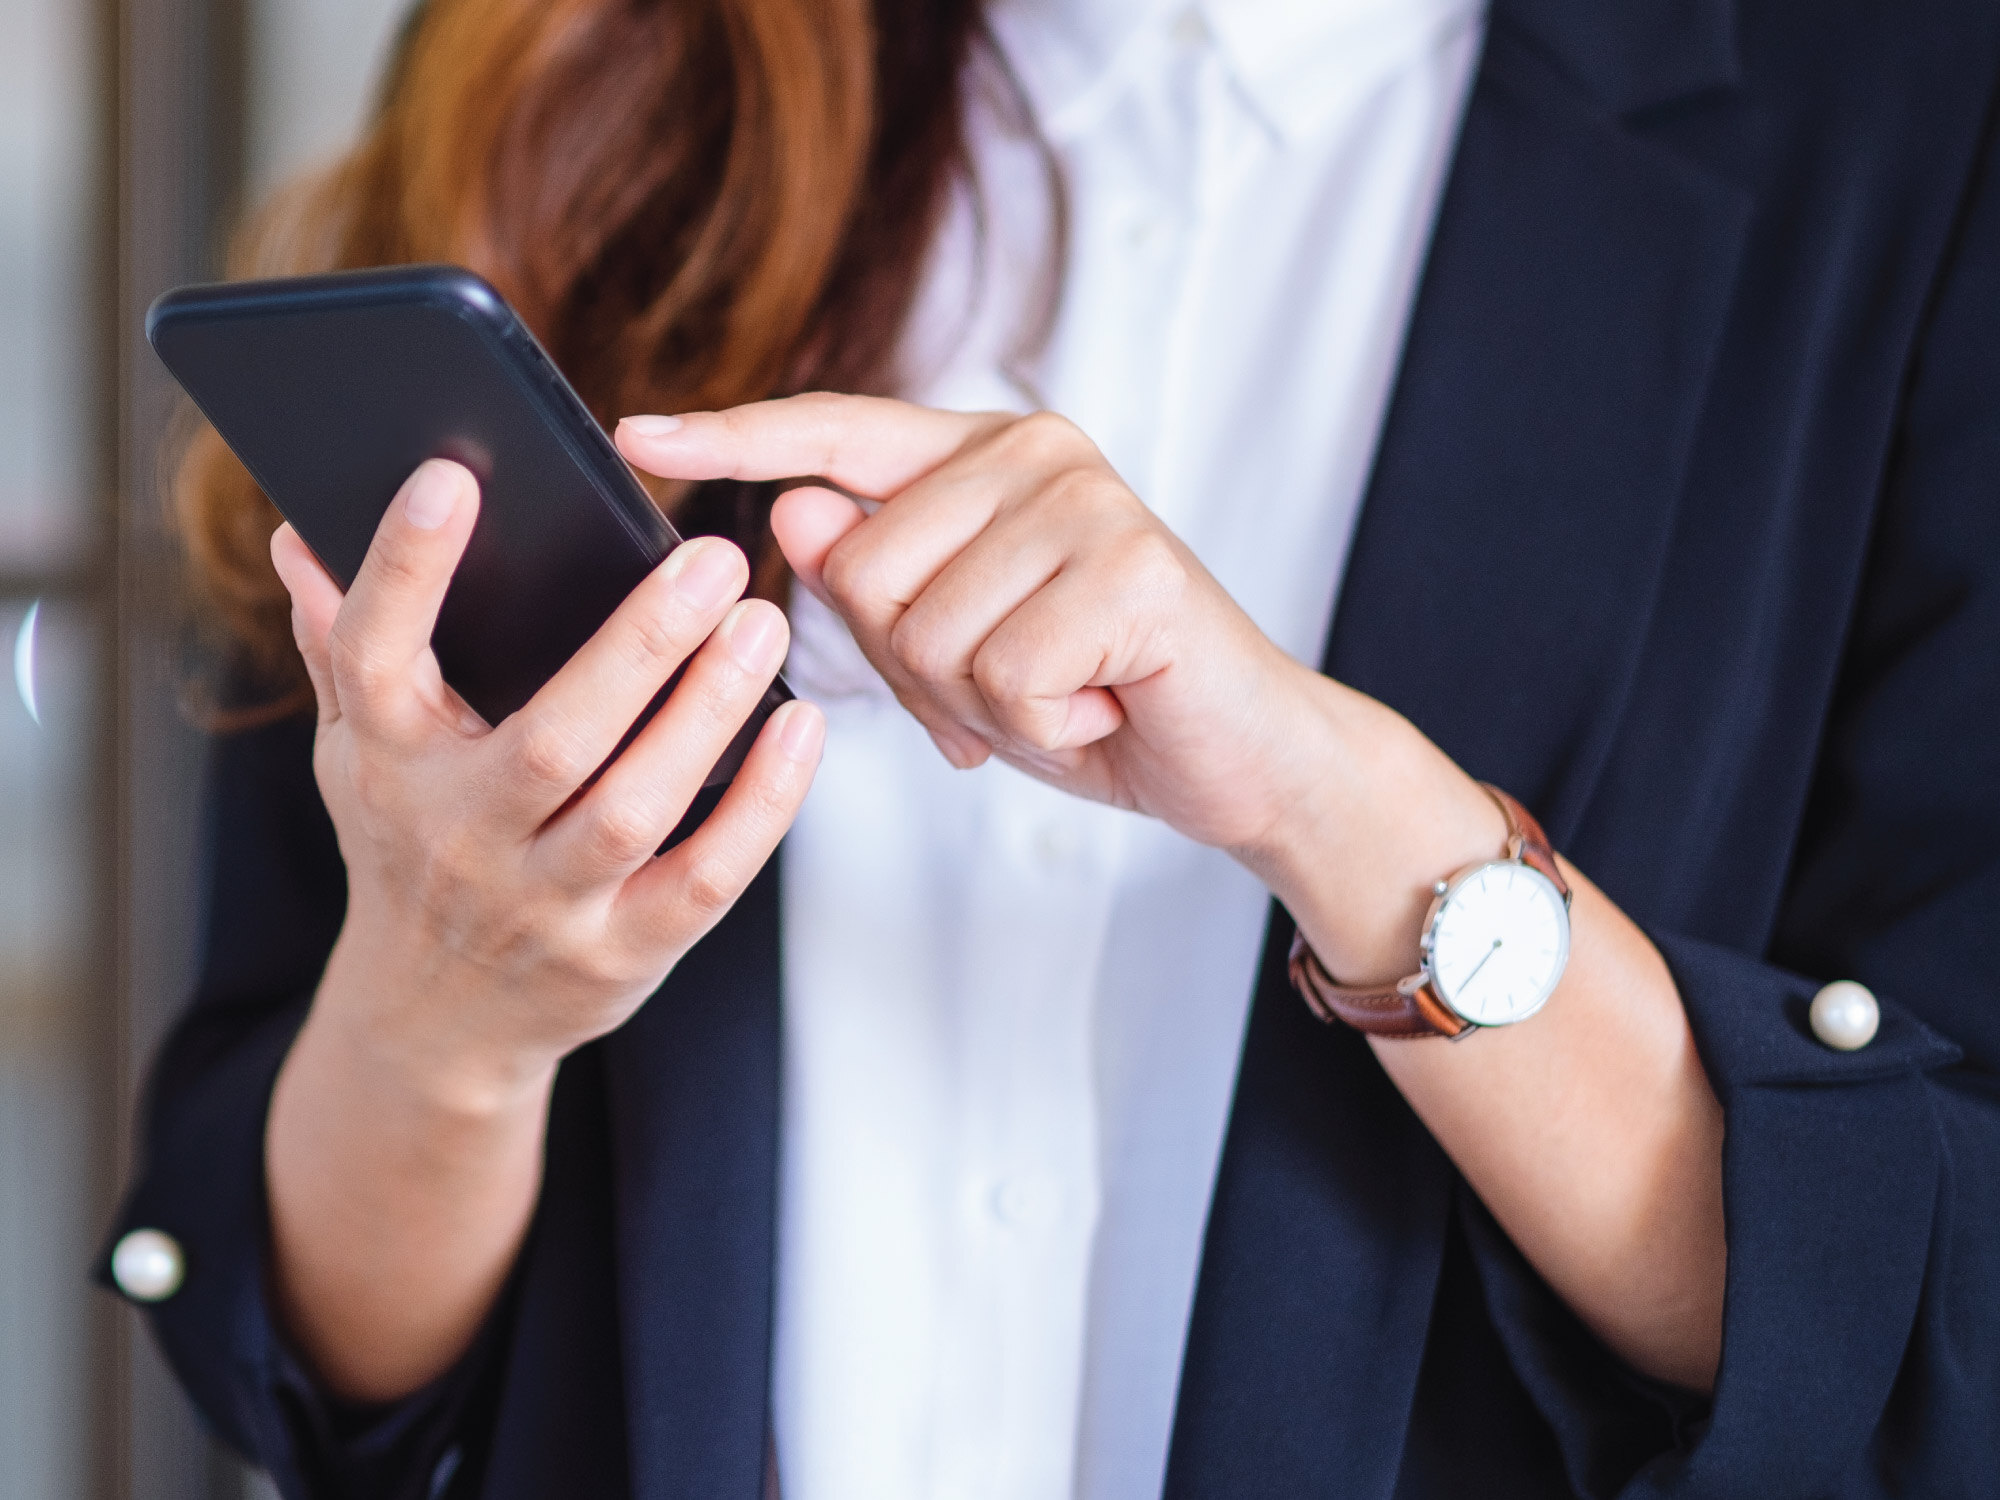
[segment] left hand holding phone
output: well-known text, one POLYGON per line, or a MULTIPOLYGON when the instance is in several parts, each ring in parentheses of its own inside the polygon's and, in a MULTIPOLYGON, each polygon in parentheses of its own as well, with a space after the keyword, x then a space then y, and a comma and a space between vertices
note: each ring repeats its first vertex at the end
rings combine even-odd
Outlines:
POLYGON ((350 589, 344 595, 288 525, 274 535, 271 555, 293 601, 294 630, 318 700, 314 768, 348 871, 346 922, 274 1095, 266 1143, 278 1298, 295 1338, 342 1395, 377 1400, 416 1388, 455 1358, 497 1292, 535 1199, 541 1126, 557 1062, 576 1047, 621 1026, 762 868, 799 809, 821 752, 825 723, 815 706, 790 701, 769 719, 716 810, 678 846, 655 856, 778 671, 789 637, 781 610, 743 596, 749 568, 737 547, 713 537, 679 545, 523 709, 490 727, 447 686, 429 644, 438 611, 479 512, 478 484, 464 467, 436 459, 418 468, 389 507, 350 589), (688 670, 663 708, 607 766, 630 725, 684 661, 688 670))

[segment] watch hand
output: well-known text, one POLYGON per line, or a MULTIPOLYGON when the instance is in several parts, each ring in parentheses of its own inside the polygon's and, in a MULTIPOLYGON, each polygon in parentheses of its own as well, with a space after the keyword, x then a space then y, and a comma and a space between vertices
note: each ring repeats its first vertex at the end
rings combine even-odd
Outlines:
POLYGON ((1493 941, 1491 947, 1457 987, 1458 993, 1462 995, 1470 986, 1476 976, 1490 959, 1502 946, 1502 939, 1496 937, 1493 941))

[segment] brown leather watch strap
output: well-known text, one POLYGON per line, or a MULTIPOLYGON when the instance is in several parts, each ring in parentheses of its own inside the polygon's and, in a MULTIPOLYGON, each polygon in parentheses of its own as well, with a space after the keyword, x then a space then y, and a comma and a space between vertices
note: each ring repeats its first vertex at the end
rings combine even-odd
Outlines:
POLYGON ((1426 974, 1416 974, 1394 985, 1373 988, 1342 986, 1332 980, 1300 932, 1294 938, 1290 956, 1290 979, 1314 1015, 1326 1024, 1341 1022, 1366 1033, 1391 1038, 1456 1037, 1470 1028, 1470 1024, 1443 1005, 1431 991, 1426 974))
POLYGON ((1491 784, 1481 783, 1482 787, 1500 807, 1507 821, 1508 835, 1507 857, 1521 860, 1547 877, 1555 887, 1567 906, 1572 893, 1562 874, 1554 852, 1541 825, 1521 803, 1505 791, 1491 784))
MULTIPOLYGON (((1289 965, 1290 979, 1316 1017, 1329 1024, 1339 1021, 1369 1034, 1393 1038, 1458 1037, 1473 1027, 1444 1004, 1431 989, 1428 972, 1420 972, 1389 986, 1355 987, 1340 985, 1329 975, 1301 932, 1294 936, 1289 965)), ((1511 795, 1489 784, 1481 784, 1500 808, 1508 826, 1505 858, 1518 859, 1547 876, 1567 903, 1570 893, 1545 834, 1533 816, 1511 795)))

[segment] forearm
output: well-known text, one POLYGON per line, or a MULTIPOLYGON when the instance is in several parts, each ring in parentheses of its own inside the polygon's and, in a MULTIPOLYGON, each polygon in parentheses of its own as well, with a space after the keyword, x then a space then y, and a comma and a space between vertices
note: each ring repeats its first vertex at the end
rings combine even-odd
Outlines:
POLYGON ((1373 1042, 1383 1066, 1518 1247, 1587 1324, 1628 1363, 1650 1375, 1699 1391, 1711 1388, 1719 1356, 1725 1260, 1722 1209, 1722 1120, 1664 965, 1645 938, 1593 887, 1568 871, 1576 891, 1571 969, 1546 1008, 1526 1025, 1481 1032, 1469 1044, 1373 1042))
MULTIPOLYGON (((1385 1069, 1521 1251, 1582 1319, 1636 1369, 1690 1388, 1710 1387, 1719 1356, 1725 1260, 1721 1188, 1722 1114, 1700 1064, 1679 996, 1659 954, 1634 924, 1585 878, 1567 870, 1574 891, 1570 967, 1545 1009, 1520 1026, 1480 1031, 1465 1042, 1377 1040, 1373 1045, 1385 1069)), ((1330 746, 1319 794, 1300 806, 1285 831, 1244 855, 1291 910, 1329 969, 1346 983, 1390 981, 1419 968, 1419 927, 1433 881, 1465 865, 1498 856, 1505 823, 1478 786, 1408 724, 1380 706, 1329 683, 1316 691, 1330 746)))
POLYGON ((333 1393, 351 1401, 381 1401, 408 1395, 441 1374, 463 1353, 494 1304, 518 1253, 539 1193, 544 1133, 554 1068, 526 1070, 500 1084, 471 1088, 437 1079, 365 1019, 373 1010, 353 988, 376 985, 345 942, 336 951, 310 1015, 278 1076, 267 1125, 265 1157, 272 1244, 272 1295, 285 1329, 333 1393))

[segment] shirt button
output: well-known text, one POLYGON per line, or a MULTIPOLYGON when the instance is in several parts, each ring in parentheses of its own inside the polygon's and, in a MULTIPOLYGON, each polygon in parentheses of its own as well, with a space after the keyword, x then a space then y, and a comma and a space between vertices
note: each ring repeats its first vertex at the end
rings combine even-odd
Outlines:
POLYGON ((154 1303, 172 1297, 184 1283, 185 1263, 181 1246, 174 1238, 156 1229, 142 1228, 128 1233, 119 1240, 113 1252, 111 1266, 113 1280, 125 1295, 135 1301, 154 1303))
POLYGON ((1190 4, 1177 14, 1171 26, 1171 36, 1177 44, 1191 49, 1202 46, 1209 38, 1209 29, 1204 16, 1197 5, 1190 4))
POLYGON ((1045 1225, 1055 1217, 1056 1192, 1052 1184, 1034 1177, 1014 1177, 1002 1180, 993 1190, 992 1201, 994 1214, 1002 1223, 1021 1228, 1035 1228, 1045 1225))
POLYGON ((1044 868, 1052 872, 1066 869, 1075 862, 1081 851, 1081 839, 1075 827, 1063 822, 1048 822, 1037 828, 1032 840, 1035 857, 1044 868))
POLYGON ((1875 1038, 1879 1027, 1880 1013, 1877 999, 1868 988, 1853 980, 1840 980, 1826 985, 1815 995, 1810 1008, 1810 1023, 1815 1036, 1828 1047, 1843 1051, 1854 1051, 1866 1046, 1875 1038))

